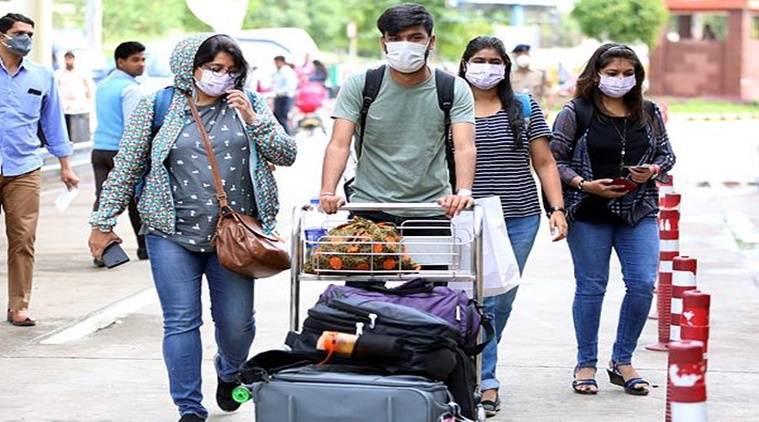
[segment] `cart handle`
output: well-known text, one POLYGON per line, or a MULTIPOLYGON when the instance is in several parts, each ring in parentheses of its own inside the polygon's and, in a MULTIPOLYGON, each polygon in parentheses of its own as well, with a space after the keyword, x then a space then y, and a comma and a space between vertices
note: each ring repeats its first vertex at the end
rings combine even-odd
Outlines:
MULTIPOLYGON (((339 210, 346 211, 406 211, 410 210, 419 211, 443 211, 443 207, 436 203, 347 203, 339 208, 339 210)), ((474 207, 470 207, 465 209, 471 211, 474 207)))

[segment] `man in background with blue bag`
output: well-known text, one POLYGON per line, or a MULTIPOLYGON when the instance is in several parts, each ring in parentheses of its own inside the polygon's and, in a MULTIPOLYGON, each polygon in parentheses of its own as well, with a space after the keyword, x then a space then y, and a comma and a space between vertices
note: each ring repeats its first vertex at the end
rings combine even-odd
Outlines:
MULTIPOLYGON (((96 110, 98 125, 94 135, 94 144, 92 154, 92 164, 95 178, 96 200, 93 206, 93 212, 98 210, 102 186, 114 165, 114 158, 118 152, 120 140, 129 117, 142 96, 136 78, 144 73, 145 67, 145 46, 138 42, 130 41, 119 44, 114 53, 116 68, 105 79, 98 84, 96 92, 96 110)), ((148 259, 144 236, 139 234, 142 225, 134 198, 129 205, 128 211, 130 222, 137 239, 138 246, 137 255, 140 260, 148 259)), ((99 267, 105 266, 102 261, 95 259, 94 264, 99 267)))

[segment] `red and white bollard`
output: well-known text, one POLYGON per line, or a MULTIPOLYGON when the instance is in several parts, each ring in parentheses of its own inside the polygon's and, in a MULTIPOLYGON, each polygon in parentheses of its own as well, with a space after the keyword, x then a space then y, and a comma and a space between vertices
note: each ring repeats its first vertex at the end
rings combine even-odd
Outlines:
POLYGON ((662 202, 666 195, 669 194, 674 193, 674 177, 670 176, 668 182, 661 182, 657 181, 656 184, 659 190, 659 203, 662 207, 662 202))
MULTIPOLYGON (((681 194, 671 193, 664 196, 660 201, 661 208, 658 219, 660 234, 664 232, 679 232, 680 213, 679 208, 681 198, 681 194)), ((666 239, 660 235, 661 242, 660 245, 660 266, 659 273, 671 273, 671 260, 679 254, 679 243, 673 246, 671 237, 666 239), (670 240, 670 242, 662 242, 665 240, 670 240), (662 264, 664 268, 662 272, 662 264)), ((648 319, 658 319, 660 306, 659 302, 658 293, 659 288, 658 283, 654 293, 657 294, 657 306, 653 307, 648 319)))
POLYGON ((679 210, 682 198, 681 194, 673 192, 669 192, 662 196, 660 194, 660 207, 663 209, 675 209, 679 210))
POLYGON ((676 341, 681 339, 681 334, 680 330, 681 322, 681 316, 683 312, 683 294, 687 291, 697 289, 696 277, 697 267, 697 259, 685 256, 677 256, 672 262, 673 269, 672 278, 672 294, 671 317, 671 340, 676 341))
POLYGON ((690 290, 683 293, 683 310, 680 320, 680 324, 681 336, 683 340, 693 340, 702 342, 704 347, 704 361, 705 369, 708 365, 708 349, 709 329, 710 295, 696 290, 690 290))
POLYGON ((688 340, 672 342, 669 347, 669 355, 667 385, 667 393, 665 422, 707 422, 706 399, 705 367, 704 360, 704 345, 699 341, 688 340))
MULTIPOLYGON (((666 351, 669 342, 671 338, 671 315, 672 299, 673 261, 679 254, 679 230, 660 230, 660 258, 656 299, 657 301, 658 339, 656 343, 646 346, 646 349, 654 351, 666 351)), ((673 211, 677 213, 678 218, 672 220, 675 228, 679 223, 679 212, 673 211)))

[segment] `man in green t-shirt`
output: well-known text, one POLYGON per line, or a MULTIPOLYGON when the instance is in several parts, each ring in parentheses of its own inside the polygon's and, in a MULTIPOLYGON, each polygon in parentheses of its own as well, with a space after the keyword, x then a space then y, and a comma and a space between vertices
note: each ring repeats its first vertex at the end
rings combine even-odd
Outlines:
MULTIPOLYGON (((382 34, 381 45, 388 62, 379 92, 369 108, 361 151, 357 165, 351 202, 412 203, 438 202, 450 217, 472 204, 471 193, 476 161, 473 96, 467 83, 461 77, 455 79, 453 105, 450 112, 452 136, 455 153, 456 192, 450 185, 445 151, 444 114, 438 104, 435 75, 426 64, 429 53, 434 47, 433 19, 424 7, 414 4, 402 4, 387 9, 378 20, 377 25, 382 34)), ((360 133, 360 114, 363 102, 362 94, 366 73, 351 76, 342 87, 335 106, 333 132, 325 153, 320 198, 322 208, 328 213, 335 213, 345 200, 335 193, 349 157, 352 137, 360 133)), ((398 221, 392 215, 389 221, 398 221)))

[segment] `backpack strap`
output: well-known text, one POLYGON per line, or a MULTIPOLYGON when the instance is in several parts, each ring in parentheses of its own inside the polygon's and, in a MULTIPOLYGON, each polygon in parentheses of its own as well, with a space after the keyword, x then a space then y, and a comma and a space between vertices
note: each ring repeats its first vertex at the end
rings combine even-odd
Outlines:
POLYGON ((649 100, 644 100, 643 106, 644 111, 647 115, 650 126, 655 137, 661 136, 659 124, 657 121, 656 111, 656 107, 655 103, 649 100))
POLYGON ((514 98, 519 102, 521 111, 522 117, 525 121, 529 121, 531 117, 532 111, 532 107, 529 94, 520 93, 514 93, 514 98))
MULTIPOLYGON (((152 136, 154 137, 163 125, 171 103, 172 102, 175 89, 174 86, 168 86, 156 92, 154 104, 153 108, 154 112, 154 116, 152 124, 152 136)), ((252 106, 255 107, 256 101, 255 93, 246 89, 245 92, 252 106)))
POLYGON ((364 85, 362 93, 362 107, 360 113, 360 134, 355 146, 356 152, 356 157, 360 158, 365 131, 366 124, 369 108, 376 98, 378 94, 384 77, 385 69, 385 64, 374 69, 371 69, 366 72, 364 85))
POLYGON ((435 81, 439 108, 444 112, 444 130, 446 157, 449 173, 449 181, 455 194, 456 186, 455 163, 453 144, 451 130, 451 111, 453 104, 454 97, 455 77, 439 69, 435 69, 435 81))
POLYGON ((169 109, 174 93, 174 86, 169 86, 159 90, 156 94, 153 108, 154 112, 154 116, 152 126, 152 136, 155 137, 155 136, 162 126, 169 109))
POLYGON ((581 98, 576 98, 571 101, 575 107, 575 113, 576 129, 574 139, 576 143, 585 133, 589 127, 595 112, 595 108, 591 102, 581 98))

